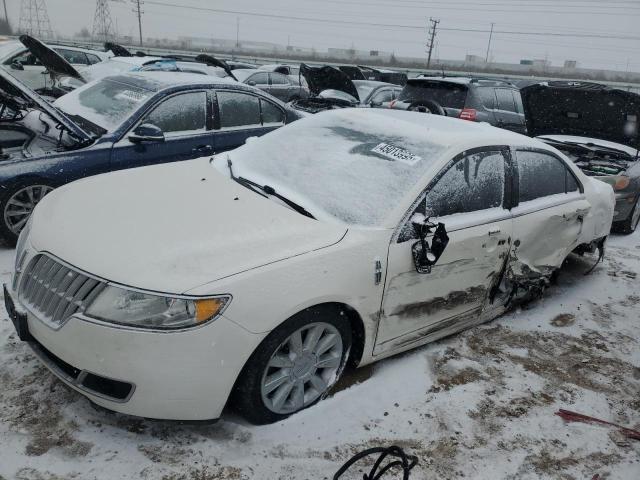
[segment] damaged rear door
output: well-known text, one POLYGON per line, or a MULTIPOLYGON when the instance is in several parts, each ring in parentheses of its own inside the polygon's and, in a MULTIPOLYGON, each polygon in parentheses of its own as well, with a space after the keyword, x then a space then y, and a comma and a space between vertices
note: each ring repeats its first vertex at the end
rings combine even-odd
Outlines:
POLYGON ((508 209, 511 200, 510 183, 506 181, 510 166, 509 147, 489 147, 465 152, 455 157, 430 184, 412 212, 406 217, 399 233, 389 247, 387 275, 375 353, 408 346, 433 337, 451 333, 478 319, 492 290, 499 281, 508 254, 513 220, 508 209), (418 273, 411 250, 417 240, 411 221, 416 213, 429 215, 431 210, 433 222, 444 224, 449 240, 441 255, 428 273, 418 273))
POLYGON ((511 210, 514 218, 513 247, 506 277, 523 290, 544 286, 555 269, 559 268, 568 254, 577 247, 585 216, 589 213, 590 205, 583 193, 583 187, 562 159, 547 151, 534 149, 517 149, 515 153, 517 174, 514 178, 519 204, 511 210))

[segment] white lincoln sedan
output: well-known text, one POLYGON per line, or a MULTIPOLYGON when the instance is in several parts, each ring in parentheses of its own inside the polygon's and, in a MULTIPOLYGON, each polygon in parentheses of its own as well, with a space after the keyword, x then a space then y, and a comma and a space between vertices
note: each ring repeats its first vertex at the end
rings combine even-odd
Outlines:
POLYGON ((356 109, 343 109, 310 116, 227 153, 194 161, 129 170, 85 179, 55 190, 39 204, 19 239, 13 282, 5 287, 5 303, 19 335, 55 375, 99 405, 121 412, 147 417, 190 420, 218 418, 229 403, 253 423, 273 422, 314 404, 328 392, 347 364, 361 366, 497 317, 510 307, 540 293, 569 254, 602 251, 613 218, 614 196, 610 185, 588 178, 561 153, 539 141, 485 125, 411 112, 356 109))

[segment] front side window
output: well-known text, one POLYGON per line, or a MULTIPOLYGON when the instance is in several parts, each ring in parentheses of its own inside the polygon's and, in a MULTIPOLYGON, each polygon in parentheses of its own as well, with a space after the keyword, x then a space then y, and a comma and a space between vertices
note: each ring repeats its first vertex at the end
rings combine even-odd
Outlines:
POLYGON ((10 61, 5 63, 10 64, 16 62, 21 64, 24 66, 42 66, 41 62, 32 54, 28 51, 25 51, 13 57, 10 61))
POLYGON ((268 73, 256 73, 249 78, 248 82, 252 82, 256 84, 257 85, 268 85, 269 83, 268 77, 268 73))
POLYGON ((179 133, 202 131, 206 129, 206 109, 207 101, 205 92, 194 92, 172 96, 165 100, 157 107, 144 119, 142 123, 150 123, 156 125, 165 133, 179 133))
POLYGON ((270 74, 271 78, 271 83, 274 85, 288 85, 289 83, 287 79, 284 75, 277 73, 272 73, 270 74))
POLYGON ((56 49, 56 52, 64 58, 68 62, 73 65, 88 65, 89 63, 85 54, 82 52, 64 49, 56 49))
POLYGON ((101 58, 95 55, 86 53, 89 63, 91 65, 101 62, 101 58))
POLYGON ((561 160, 552 155, 536 151, 517 151, 517 160, 519 184, 519 198, 520 202, 525 202, 552 195, 561 194, 578 191, 579 186, 574 176, 567 168, 561 160))
POLYGON ((377 104, 381 104, 387 102, 389 102, 393 100, 393 92, 390 90, 383 90, 383 91, 376 93, 373 97, 371 101, 371 103, 377 104))
POLYGON ((505 159, 501 151, 489 151, 476 153, 463 157, 447 170, 444 174, 426 194, 425 206, 432 211, 434 216, 441 217, 455 214, 473 212, 502 206, 503 201, 505 176, 505 159))
POLYGON ((514 100, 512 91, 508 89, 495 89, 496 94, 498 103, 498 109, 505 111, 516 112, 516 108, 514 100))
POLYGON ((260 104, 260 99, 254 95, 238 92, 229 92, 219 91, 217 94, 218 104, 220 112, 220 124, 221 128, 229 128, 261 125, 260 104))

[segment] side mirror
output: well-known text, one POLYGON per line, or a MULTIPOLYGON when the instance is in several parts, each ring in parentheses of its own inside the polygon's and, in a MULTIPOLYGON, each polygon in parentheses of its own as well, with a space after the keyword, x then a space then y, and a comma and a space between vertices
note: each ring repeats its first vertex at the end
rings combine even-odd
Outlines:
POLYGON ((449 238, 446 232, 445 226, 441 223, 435 224, 430 221, 433 212, 427 211, 426 215, 416 213, 411 220, 416 236, 420 239, 412 245, 412 255, 417 273, 424 274, 431 273, 432 266, 436 264, 448 244, 449 238), (431 234, 431 245, 429 245, 428 238, 431 234))
POLYGON ((254 80, 250 80, 246 83, 250 86, 256 86, 257 84, 254 80))
POLYGON ((378 108, 382 106, 382 102, 374 101, 373 100, 370 104, 370 107, 373 108, 378 108))
POLYGON ((163 132, 160 128, 155 125, 148 123, 139 125, 131 134, 129 134, 128 138, 131 143, 138 143, 151 142, 156 143, 165 141, 165 137, 163 132))
POLYGON ((15 60, 11 63, 10 68, 14 70, 18 70, 22 71, 24 70, 24 66, 23 65, 20 61, 16 60, 15 60))

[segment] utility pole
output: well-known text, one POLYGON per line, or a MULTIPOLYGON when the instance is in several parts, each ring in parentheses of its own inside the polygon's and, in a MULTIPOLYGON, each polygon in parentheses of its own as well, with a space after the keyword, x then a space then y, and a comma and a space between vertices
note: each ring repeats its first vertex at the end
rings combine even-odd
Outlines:
POLYGON ((100 38, 104 43, 115 36, 111 14, 109 7, 109 0, 97 0, 92 33, 93 38, 100 38))
POLYGON ((135 7, 133 11, 137 15, 138 19, 139 31, 139 44, 142 48, 143 45, 142 28, 142 14, 145 13, 141 10, 141 6, 144 2, 141 0, 131 0, 135 7))
POLYGON ((237 23, 236 21, 237 26, 236 31, 236 49, 239 49, 239 33, 240 19, 241 18, 237 17, 237 23))
POLYGON ((53 38, 53 33, 44 0, 22 0, 21 6, 19 26, 19 31, 30 35, 43 38, 53 38))
POLYGON ((492 21, 491 26, 490 35, 489 37, 486 55, 485 62, 486 63, 488 63, 489 59, 490 50, 491 46, 492 37, 494 26, 495 25, 492 21))
POLYGON ((440 22, 439 18, 437 20, 430 16, 429 22, 432 22, 428 32, 428 41, 427 45, 428 53, 427 65, 427 69, 430 68, 431 58, 435 43, 434 42, 436 35, 437 30, 437 26, 440 22))
POLYGON ((3 0, 4 10, 5 19, 7 23, 8 26, 9 24, 9 20, 7 11, 6 0, 3 0))

